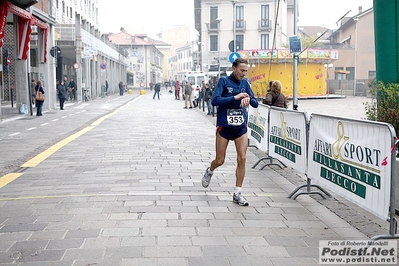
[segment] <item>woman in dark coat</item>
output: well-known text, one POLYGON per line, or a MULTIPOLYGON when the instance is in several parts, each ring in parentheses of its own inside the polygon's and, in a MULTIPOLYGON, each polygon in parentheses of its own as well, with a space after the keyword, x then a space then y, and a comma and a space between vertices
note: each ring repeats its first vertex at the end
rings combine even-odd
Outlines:
MULTIPOLYGON (((42 109, 44 101, 45 100, 40 100, 36 99, 37 116, 42 116, 42 109)), ((42 85, 41 81, 37 81, 35 88, 35 96, 39 90, 44 96, 45 93, 43 88, 42 85)))
POLYGON ((67 97, 67 90, 64 83, 64 80, 61 80, 57 87, 59 100, 60 100, 60 110, 64 110, 64 103, 67 97))
POLYGON ((286 99, 283 93, 281 92, 282 86, 281 82, 278 80, 274 80, 271 85, 270 88, 271 89, 267 92, 265 100, 265 104, 282 108, 288 108, 286 99))
POLYGON ((120 96, 122 96, 124 92, 124 86, 121 80, 119 83, 119 86, 120 96))

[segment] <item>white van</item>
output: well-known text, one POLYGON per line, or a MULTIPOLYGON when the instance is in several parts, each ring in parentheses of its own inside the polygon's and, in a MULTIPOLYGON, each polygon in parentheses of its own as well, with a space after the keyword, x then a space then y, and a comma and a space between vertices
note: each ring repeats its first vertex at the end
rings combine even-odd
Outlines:
POLYGON ((193 90, 194 88, 192 95, 192 100, 196 100, 198 98, 201 87, 201 84, 203 80, 206 84, 208 80, 208 74, 202 71, 189 71, 184 74, 184 81, 186 81, 192 84, 193 90))

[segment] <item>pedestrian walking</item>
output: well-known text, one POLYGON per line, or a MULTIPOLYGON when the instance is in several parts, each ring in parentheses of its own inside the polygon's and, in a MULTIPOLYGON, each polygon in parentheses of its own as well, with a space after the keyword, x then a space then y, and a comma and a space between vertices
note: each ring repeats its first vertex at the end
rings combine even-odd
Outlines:
POLYGON ((107 79, 105 81, 105 95, 108 95, 108 89, 109 85, 107 79))
POLYGON ((120 96, 122 96, 124 92, 124 86, 122 81, 120 81, 119 84, 119 88, 120 96))
POLYGON ((193 108, 193 104, 191 99, 192 91, 193 91, 192 84, 186 81, 185 86, 185 107, 183 108, 187 109, 188 107, 188 102, 190 106, 189 108, 191 108, 189 109, 193 108))
POLYGON ((156 95, 158 96, 158 100, 160 99, 160 95, 161 85, 160 83, 156 83, 154 89, 154 93, 153 98, 154 100, 156 95))
POLYGON ((274 106, 282 108, 288 108, 288 104, 287 103, 286 98, 282 92, 281 93, 282 88, 282 84, 279 80, 275 80, 271 82, 270 87, 266 95, 264 103, 271 106, 274 106))
POLYGON ((248 112, 247 108, 251 105, 254 109, 258 107, 258 102, 253 93, 250 87, 248 80, 244 79, 248 70, 248 61, 242 58, 238 58, 233 62, 232 67, 233 73, 227 77, 221 77, 218 82, 212 97, 212 106, 218 106, 216 126, 216 155, 214 159, 206 170, 202 180, 202 185, 205 189, 209 186, 214 170, 223 164, 225 160, 227 147, 230 140, 234 141, 236 147, 237 157, 236 178, 235 187, 232 201, 242 206, 249 206, 248 201, 243 197, 241 192, 245 174, 246 155, 248 144, 247 130, 248 112))
POLYGON ((73 99, 75 102, 76 98, 76 85, 73 78, 72 77, 69 83, 68 88, 69 89, 71 90, 71 94, 70 99, 71 100, 73 99))
POLYGON ((67 90, 65 86, 64 80, 61 80, 58 85, 57 87, 59 100, 60 102, 60 110, 64 110, 64 105, 65 101, 67 98, 67 90))
POLYGON ((200 89, 197 100, 197 105, 199 109, 201 109, 204 99, 205 92, 206 88, 205 82, 203 80, 200 85, 200 89))
POLYGON ((175 98, 176 100, 180 100, 180 91, 181 85, 179 80, 176 80, 175 85, 175 98))
POLYGON ((208 112, 207 115, 212 115, 213 117, 213 107, 211 103, 212 97, 213 92, 212 91, 209 84, 207 83, 205 86, 205 93, 204 100, 207 105, 208 112))
POLYGON ((36 101, 37 114, 35 115, 40 116, 42 116, 42 109, 44 101, 44 93, 45 95, 44 89, 43 89, 41 81, 37 81, 35 88, 35 95, 39 95, 41 93, 43 96, 41 99, 39 97, 35 97, 36 101))

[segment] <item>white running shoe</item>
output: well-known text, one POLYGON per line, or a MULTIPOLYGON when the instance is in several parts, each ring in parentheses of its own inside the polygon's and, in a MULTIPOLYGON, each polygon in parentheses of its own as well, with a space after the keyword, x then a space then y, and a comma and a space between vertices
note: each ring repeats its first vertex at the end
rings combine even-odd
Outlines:
POLYGON ((247 200, 242 196, 241 192, 238 192, 233 194, 233 202, 234 202, 241 206, 249 206, 249 204, 247 200))
POLYGON ((209 186, 213 173, 210 172, 210 168, 209 166, 206 170, 204 175, 202 179, 202 185, 205 189, 206 188, 209 186))

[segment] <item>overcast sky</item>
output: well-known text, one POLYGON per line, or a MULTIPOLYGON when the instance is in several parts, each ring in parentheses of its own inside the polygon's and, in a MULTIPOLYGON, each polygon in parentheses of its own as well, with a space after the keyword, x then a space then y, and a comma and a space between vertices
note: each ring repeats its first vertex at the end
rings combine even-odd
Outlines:
MULTIPOLYGON (((132 28, 142 33, 146 33, 152 37, 163 28, 168 28, 177 25, 194 25, 193 15, 194 1, 188 0, 99 0, 99 28, 102 33, 113 32, 119 32, 121 27, 128 28, 132 28)), ((324 26, 328 28, 337 28, 335 22, 347 12, 352 11, 346 16, 355 16, 358 12, 358 7, 363 5, 363 11, 373 6, 373 0, 298 0, 299 16, 298 26, 324 26)))

